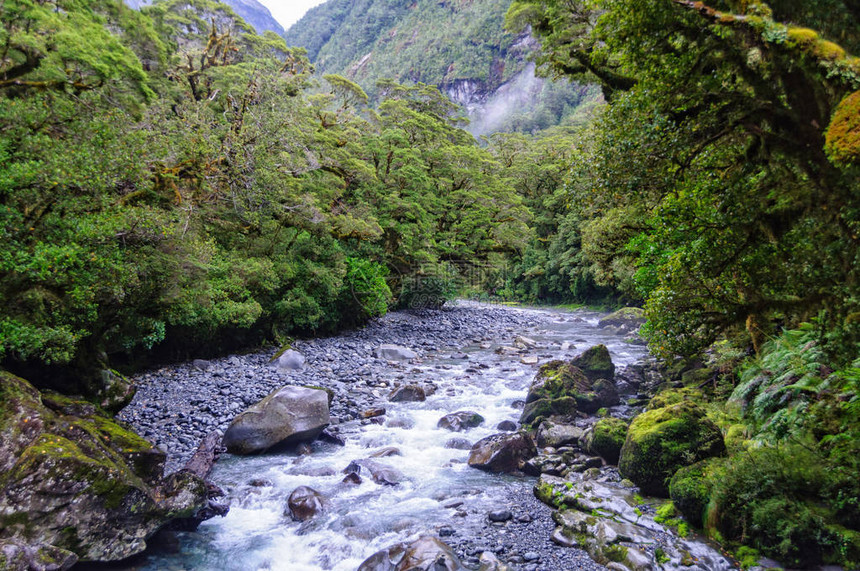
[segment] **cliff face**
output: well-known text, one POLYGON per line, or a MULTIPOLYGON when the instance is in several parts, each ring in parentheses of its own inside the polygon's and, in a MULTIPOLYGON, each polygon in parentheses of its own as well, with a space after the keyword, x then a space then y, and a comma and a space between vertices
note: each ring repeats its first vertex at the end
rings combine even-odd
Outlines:
POLYGON ((529 35, 514 36, 503 29, 504 16, 512 0, 415 0, 405 3, 398 0, 330 0, 310 11, 284 34, 288 44, 305 47, 310 57, 322 72, 341 74, 355 81, 373 97, 376 83, 380 78, 392 78, 401 83, 421 82, 436 85, 467 110, 471 119, 473 133, 482 134, 501 129, 533 130, 559 124, 566 113, 597 96, 591 91, 570 83, 552 84, 536 76, 528 58, 539 46, 529 35), (554 110, 545 109, 549 99, 553 100, 554 110))

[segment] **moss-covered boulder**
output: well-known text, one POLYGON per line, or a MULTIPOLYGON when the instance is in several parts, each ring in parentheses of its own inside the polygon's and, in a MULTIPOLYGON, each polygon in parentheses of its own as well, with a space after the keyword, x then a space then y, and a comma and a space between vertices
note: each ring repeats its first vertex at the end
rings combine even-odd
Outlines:
POLYGON ((645 323, 646 319, 643 309, 634 307, 624 307, 600 319, 597 325, 602 328, 613 328, 620 332, 627 333, 637 331, 641 325, 645 323))
POLYGON ((578 411, 593 413, 601 408, 616 405, 619 401, 618 393, 612 378, 614 369, 605 347, 600 345, 569 362, 558 360, 551 361, 541 366, 529 389, 520 423, 525 426, 535 426, 542 420, 553 417, 569 421, 578 411), (577 358, 584 366, 588 366, 591 376, 576 365, 577 358), (598 358, 604 350, 607 361, 598 358), (605 376, 596 376, 596 371, 601 371, 605 376))
POLYGON ((641 488, 644 493, 664 497, 668 496, 668 480, 680 468, 725 453, 725 445, 719 428, 707 418, 704 411, 692 402, 684 401, 659 409, 646 411, 635 418, 629 428, 620 454, 619 467, 622 476, 629 479, 641 488))
POLYGON ((628 425, 626 421, 616 418, 610 417, 601 419, 590 429, 586 432, 581 441, 584 448, 587 452, 600 456, 610 464, 617 464, 619 459, 621 449, 625 441, 628 425))
POLYGON ((611 381, 614 379, 615 367, 611 359, 610 353, 605 345, 601 344, 591 347, 581 354, 572 359, 570 364, 580 369, 585 375, 589 379, 593 382, 599 379, 605 379, 611 381))
POLYGON ((485 471, 497 473, 508 473, 522 470, 526 462, 537 455, 537 451, 534 441, 525 431, 516 433, 502 433, 489 436, 479 441, 472 446, 468 459, 468 465, 485 471))
POLYGON ((712 486, 709 477, 714 459, 708 459, 689 466, 682 467, 673 475, 669 483, 669 493, 674 505, 690 523, 698 527, 704 527, 704 514, 710 500, 712 486))
POLYGON ((172 519, 193 517, 208 504, 206 482, 188 472, 162 478, 165 455, 127 428, 105 416, 92 404, 55 395, 44 399, 27 381, 0 371, 0 535, 0 541, 14 541, 29 547, 20 552, 53 548, 72 553, 82 561, 109 561, 123 559, 143 550, 149 537, 172 519))

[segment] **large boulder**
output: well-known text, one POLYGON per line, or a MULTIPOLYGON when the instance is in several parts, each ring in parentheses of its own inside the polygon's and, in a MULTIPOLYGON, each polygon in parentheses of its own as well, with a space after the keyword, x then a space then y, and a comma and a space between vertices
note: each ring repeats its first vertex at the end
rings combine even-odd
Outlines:
POLYGON ((668 496, 668 481, 678 469, 705 459, 723 454, 726 450, 721 432, 717 426, 707 418, 704 411, 692 402, 685 401, 669 406, 644 412, 635 418, 629 428, 620 454, 619 467, 621 474, 639 486, 644 493, 664 497, 668 496))
POLYGON ((277 359, 276 366, 280 371, 300 370, 304 367, 305 361, 305 357, 297 351, 292 349, 285 349, 277 359))
POLYGON ((472 446, 468 459, 468 465, 489 472, 508 473, 521 470, 527 461, 537 455, 537 451, 534 441, 525 431, 516 433, 502 433, 489 436, 479 441, 472 446))
POLYGON ((262 452, 276 445, 290 445, 314 440, 330 423, 328 394, 325 390, 294 386, 286 386, 273 392, 262 400, 238 415, 230 424, 223 437, 222 443, 229 453, 244 455, 262 452))
POLYGON ((570 361, 571 365, 577 367, 584 373, 586 377, 592 381, 600 379, 605 379, 611 381, 614 379, 615 367, 611 359, 610 353, 605 345, 599 344, 590 348, 570 361))
POLYGON ((620 402, 617 390, 612 379, 614 375, 614 366, 610 360, 605 346, 600 345, 590 349, 570 362, 559 360, 550 361, 540 367, 529 389, 525 406, 519 422, 525 426, 534 426, 544 419, 554 417, 563 422, 572 420, 577 411, 592 413, 604 407, 612 406, 620 402), (588 367, 588 374, 576 364, 588 367), (597 376, 598 372, 604 376, 597 376))
POLYGON ((610 417, 601 419, 585 433, 581 442, 584 449, 591 454, 599 455, 610 464, 617 464, 619 459, 621 449, 626 438, 628 423, 620 419, 610 417))
POLYGON ((392 344, 383 344, 374 349, 373 353, 374 357, 391 361, 407 361, 417 357, 417 353, 409 348, 392 344))
POLYGON ((55 395, 43 398, 29 383, 8 373, 0 372, 0 534, 1 556, 18 563, 40 553, 51 554, 59 563, 54 568, 63 569, 73 557, 81 561, 113 561, 123 559, 143 551, 147 540, 160 528, 175 519, 199 518, 199 513, 208 507, 207 485, 202 478, 189 472, 180 472, 162 478, 165 455, 126 427, 104 415, 90 403, 55 395))
POLYGON ((536 440, 537 445, 542 448, 547 447, 557 448, 561 446, 572 445, 577 445, 584 434, 584 429, 573 425, 558 423, 547 420, 541 423, 537 431, 536 440))
POLYGON ((449 546, 434 536, 428 535, 422 535, 414 541, 407 543, 400 543, 378 552, 369 557, 359 566, 358 571, 466 571, 459 559, 449 546))
POLYGON ((486 419, 477 413, 470 411, 458 411, 444 416, 437 422, 437 427, 446 429, 455 432, 459 432, 480 426, 486 419))

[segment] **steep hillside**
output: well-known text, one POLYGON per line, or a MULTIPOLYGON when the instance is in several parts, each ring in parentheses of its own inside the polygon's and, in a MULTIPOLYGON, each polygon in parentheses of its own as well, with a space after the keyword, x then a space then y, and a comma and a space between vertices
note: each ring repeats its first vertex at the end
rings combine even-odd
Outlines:
POLYGON ((472 132, 483 133, 501 129, 534 130, 558 124, 571 116, 582 103, 595 100, 596 94, 592 89, 566 83, 552 84, 534 76, 534 67, 528 63, 528 56, 536 50, 537 44, 528 34, 514 35, 503 30, 504 17, 511 0, 417 0, 407 3, 390 0, 330 0, 308 12, 305 17, 289 29, 285 36, 288 44, 306 47, 310 58, 325 72, 342 74, 356 81, 373 96, 377 80, 387 76, 404 83, 421 82, 437 85, 456 102, 466 107, 473 121, 472 132))
MULTIPOLYGON (((266 7, 256 0, 223 0, 225 4, 229 5, 233 10, 237 14, 253 27, 257 32, 261 34, 266 31, 272 31, 280 35, 284 35, 284 29, 272 16, 270 12, 266 7)), ((126 4, 133 8, 138 9, 142 6, 151 5, 153 0, 124 0, 126 4)))

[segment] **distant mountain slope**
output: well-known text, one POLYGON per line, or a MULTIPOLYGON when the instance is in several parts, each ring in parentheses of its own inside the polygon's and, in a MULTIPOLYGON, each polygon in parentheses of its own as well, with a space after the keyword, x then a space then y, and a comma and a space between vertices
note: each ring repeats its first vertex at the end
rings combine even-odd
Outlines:
POLYGON ((390 77, 402 83, 421 82, 437 85, 455 101, 467 108, 473 123, 472 131, 478 135, 500 129, 532 130, 558 124, 584 102, 598 97, 592 89, 567 83, 553 84, 534 76, 534 68, 526 59, 538 46, 529 35, 515 36, 503 30, 504 15, 512 0, 330 0, 311 10, 284 34, 288 44, 305 47, 310 57, 323 72, 341 74, 354 80, 373 96, 377 79, 390 77))
MULTIPOLYGON (((266 7, 256 0, 221 0, 226 4, 232 8, 235 12, 256 30, 260 34, 266 31, 272 31, 283 36, 285 32, 283 28, 273 17, 270 12, 266 7)), ((152 0, 124 0, 126 4, 133 8, 138 9, 142 6, 153 4, 152 0)))

